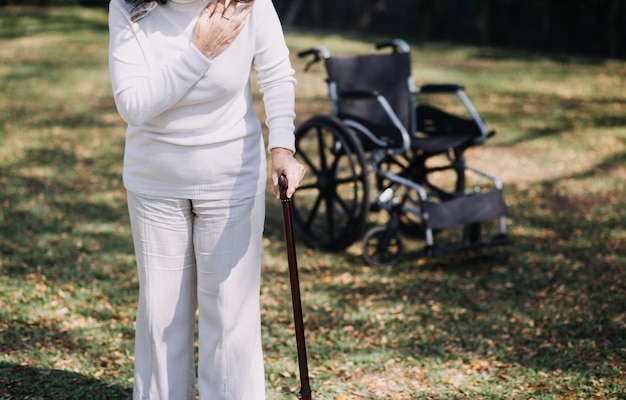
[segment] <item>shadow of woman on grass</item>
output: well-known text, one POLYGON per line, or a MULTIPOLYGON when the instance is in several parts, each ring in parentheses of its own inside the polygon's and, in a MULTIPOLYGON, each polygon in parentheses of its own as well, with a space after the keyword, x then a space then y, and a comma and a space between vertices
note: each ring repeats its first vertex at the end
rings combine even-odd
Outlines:
POLYGON ((130 400, 130 391, 118 385, 110 384, 74 372, 39 368, 8 363, 0 361, 0 399, 27 399, 52 400, 79 399, 100 400, 130 400))

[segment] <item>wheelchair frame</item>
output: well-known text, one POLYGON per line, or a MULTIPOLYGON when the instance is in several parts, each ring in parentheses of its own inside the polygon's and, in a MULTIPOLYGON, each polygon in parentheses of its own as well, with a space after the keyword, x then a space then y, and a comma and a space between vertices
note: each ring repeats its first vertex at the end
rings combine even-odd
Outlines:
POLYGON ((353 243, 363 232, 369 211, 386 211, 389 217, 387 224, 370 228, 362 239, 363 256, 368 264, 378 266, 393 265, 399 261, 403 250, 401 230, 416 232, 425 239, 425 253, 430 256, 443 253, 508 243, 506 224, 506 206, 502 195, 503 185, 496 177, 466 165, 462 154, 467 148, 482 144, 496 132, 489 132, 461 84, 439 84, 416 87, 410 69, 410 49, 407 43, 400 39, 375 44, 378 50, 391 48, 393 53, 406 55, 408 62, 408 76, 406 80, 408 121, 403 121, 386 96, 374 88, 362 87, 342 89, 330 73, 332 57, 326 48, 317 46, 299 53, 299 58, 312 57, 305 70, 322 60, 326 63, 328 92, 332 110, 331 115, 314 115, 296 129, 297 158, 310 169, 311 180, 303 182, 294 199, 294 226, 308 245, 330 251, 341 251, 353 243), (469 119, 454 118, 455 125, 471 128, 471 138, 452 131, 452 136, 431 135, 436 140, 449 138, 459 143, 458 147, 445 143, 437 148, 433 147, 428 135, 420 139, 417 135, 419 131, 437 130, 437 111, 419 104, 418 95, 449 94, 456 95, 469 115, 469 119), (342 101, 361 101, 365 99, 375 100, 390 122, 386 130, 393 131, 392 135, 381 134, 358 118, 341 113, 342 101), (494 189, 487 192, 466 193, 466 170, 488 179, 494 189), (435 241, 436 232, 453 227, 464 227, 464 238, 460 244, 443 245, 435 241), (453 190, 447 190, 428 179, 433 173, 454 169, 456 179, 453 190), (498 234, 485 242, 481 237, 481 222, 498 218, 498 234), (427 160, 436 155, 444 155, 449 163, 442 166, 427 167, 427 160), (373 199, 369 198, 371 173, 375 174, 378 193, 373 199), (430 115, 419 120, 421 110, 430 115), (317 196, 307 197, 307 192, 316 192, 317 196), (306 154, 313 149, 316 154, 306 154))

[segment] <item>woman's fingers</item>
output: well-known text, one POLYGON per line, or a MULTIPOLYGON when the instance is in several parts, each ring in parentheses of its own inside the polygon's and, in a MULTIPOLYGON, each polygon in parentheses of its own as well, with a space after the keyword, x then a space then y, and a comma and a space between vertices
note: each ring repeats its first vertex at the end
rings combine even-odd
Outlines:
POLYGON ((216 5, 214 2, 209 2, 209 4, 203 9, 202 14, 203 16, 207 17, 211 17, 215 11, 216 5))
MULTIPOLYGON (((203 11, 203 13, 206 17, 211 18, 215 21, 220 19, 231 20, 235 15, 238 2, 234 0, 231 0, 226 7, 226 0, 219 0, 216 2, 211 2, 207 5, 203 11)), ((235 17, 239 20, 243 20, 247 15, 250 11, 251 7, 248 5, 241 9, 241 12, 235 17)))
POLYGON ((237 4, 236 0, 231 0, 229 4, 225 9, 222 15, 222 18, 229 20, 232 18, 236 10, 237 4))
POLYGON ((237 1, 231 0, 231 1, 224 11, 222 15, 222 19, 229 21, 236 21, 241 23, 245 20, 251 9, 250 5, 243 7, 237 15, 235 15, 237 6, 237 1))
MULTIPOLYGON (((243 23, 243 22, 247 17, 251 10, 251 6, 247 5, 248 6, 243 7, 240 12, 236 15, 234 19, 235 19, 239 22, 243 23)), ((233 4, 237 2, 233 0, 233 4)))
POLYGON ((217 13, 218 16, 222 16, 224 13, 226 7, 225 4, 226 0, 218 0, 216 3, 214 13, 213 11, 213 15, 217 13))

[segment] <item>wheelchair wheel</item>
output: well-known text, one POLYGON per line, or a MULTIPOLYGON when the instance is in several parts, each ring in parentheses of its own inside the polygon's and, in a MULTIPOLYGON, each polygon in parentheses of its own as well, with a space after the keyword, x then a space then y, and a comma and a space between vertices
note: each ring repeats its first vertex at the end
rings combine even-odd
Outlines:
POLYGON ((307 173, 293 200, 294 218, 294 226, 308 245, 328 251, 341 251, 351 244, 362 234, 369 207, 369 188, 365 160, 361 144, 352 131, 347 128, 336 118, 329 116, 314 116, 296 129, 296 157, 307 169, 307 173))
POLYGON ((363 241, 363 256, 365 260, 369 265, 379 267, 393 266, 398 262, 402 254, 403 248, 402 240, 398 231, 394 229, 390 229, 385 226, 377 226, 370 229, 365 235, 363 241))

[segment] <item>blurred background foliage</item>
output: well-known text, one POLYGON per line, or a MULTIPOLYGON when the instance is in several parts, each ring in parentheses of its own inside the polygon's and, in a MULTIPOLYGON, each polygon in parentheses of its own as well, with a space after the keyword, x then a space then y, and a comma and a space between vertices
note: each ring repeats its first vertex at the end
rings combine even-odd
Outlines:
MULTIPOLYGON (((623 29, 626 25, 626 2, 622 0, 531 0, 522 2, 510 0, 273 0, 286 26, 375 33, 397 35, 410 39, 502 47, 555 53, 617 58, 626 58, 626 41, 623 29)), ((0 0, 0 6, 34 6, 77 5, 95 7, 107 7, 108 0, 0 0)))

